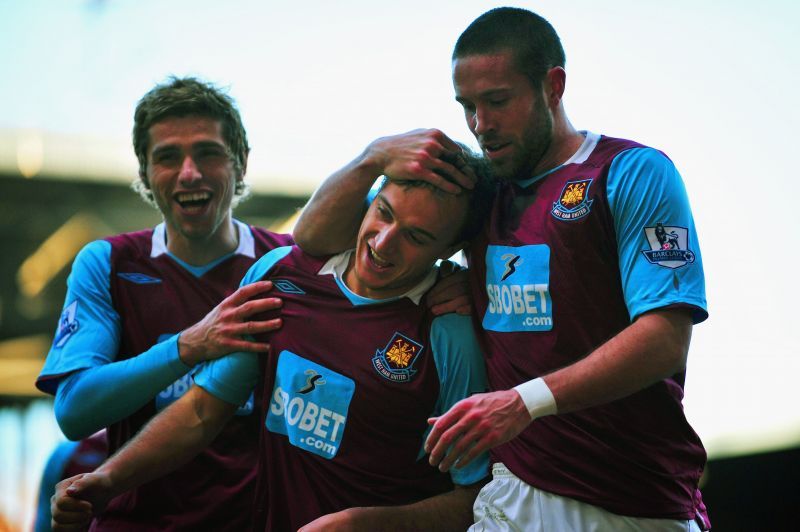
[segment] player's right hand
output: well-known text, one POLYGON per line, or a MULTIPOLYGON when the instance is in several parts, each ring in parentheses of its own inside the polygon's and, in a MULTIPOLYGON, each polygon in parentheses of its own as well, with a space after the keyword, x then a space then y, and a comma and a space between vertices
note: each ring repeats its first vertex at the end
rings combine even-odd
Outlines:
POLYGON ((436 129, 418 129, 403 134, 380 138, 371 143, 366 151, 367 157, 374 162, 380 173, 395 181, 425 181, 448 193, 459 194, 463 188, 472 189, 476 178, 463 156, 462 148, 454 141, 441 131, 436 129), (448 176, 449 180, 442 176, 448 176))
POLYGON ((74 476, 61 481, 56 485, 54 494, 51 498, 51 527, 54 532, 69 532, 86 530, 91 522, 93 515, 103 509, 108 502, 108 498, 102 495, 106 488, 107 480, 104 476, 96 473, 87 473, 74 476))
POLYGON ((180 333, 178 341, 179 356, 184 363, 192 367, 201 362, 218 358, 237 351, 254 352, 266 352, 269 347, 267 343, 251 340, 252 336, 276 330, 281 326, 280 318, 258 321, 249 321, 262 313, 280 308, 283 300, 275 297, 254 297, 272 289, 272 283, 268 281, 259 281, 241 287, 211 310, 201 321, 180 333))

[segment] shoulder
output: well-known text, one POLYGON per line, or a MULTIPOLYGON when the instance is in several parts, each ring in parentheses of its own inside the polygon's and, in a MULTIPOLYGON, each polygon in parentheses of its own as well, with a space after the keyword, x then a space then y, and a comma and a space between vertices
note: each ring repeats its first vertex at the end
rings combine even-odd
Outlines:
POLYGON ((247 272, 241 282, 241 286, 254 283, 265 277, 274 266, 292 252, 293 249, 297 249, 296 246, 283 246, 272 249, 256 261, 247 272))
POLYGON ((260 244, 268 249, 272 249, 286 246, 290 246, 294 244, 294 242, 291 234, 275 233, 260 227, 249 225, 247 227, 249 228, 255 240, 260 244))

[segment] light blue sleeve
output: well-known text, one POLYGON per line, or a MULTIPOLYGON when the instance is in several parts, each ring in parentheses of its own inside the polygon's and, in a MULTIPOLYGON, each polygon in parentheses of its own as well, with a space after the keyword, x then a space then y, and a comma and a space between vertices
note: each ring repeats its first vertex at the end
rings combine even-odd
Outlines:
POLYGON ((128 416, 143 406, 160 392, 191 369, 180 360, 177 343, 179 335, 174 335, 137 356, 78 371, 60 379, 54 406, 57 421, 64 434, 70 439, 75 440, 83 438, 128 416))
POLYGON ((668 306, 681 306, 691 308, 695 324, 707 318, 703 265, 695 226, 686 191, 680 175, 674 165, 666 156, 651 148, 635 148, 622 153, 615 158, 609 170, 607 192, 609 204, 614 221, 617 238, 620 272, 624 296, 631 320, 647 311, 668 306))
POLYGON ((178 353, 176 336, 154 346, 140 355, 116 362, 120 338, 120 318, 113 306, 110 294, 110 244, 105 241, 95 241, 84 247, 75 258, 67 283, 68 289, 65 303, 52 346, 36 385, 43 391, 56 395, 55 406, 56 419, 65 435, 72 440, 83 438, 131 414, 151 399, 165 387, 191 369, 181 362, 178 353))
MULTIPOLYGON (((240 405, 247 401, 257 381, 259 368, 257 353, 238 352, 207 363, 194 377, 195 383, 216 397, 234 405, 240 405)), ((290 246, 273 249, 252 265, 241 282, 241 286, 251 284, 265 278, 274 265, 291 251, 290 246)))
POLYGON ((120 318, 112 304, 110 292, 110 260, 111 246, 108 242, 100 240, 88 244, 76 255, 67 283, 67 294, 51 348, 36 384, 45 393, 54 394, 61 377, 75 371, 106 364, 114 360, 118 351, 120 332, 120 318))
MULTIPOLYGON (((431 348, 439 375, 440 383, 440 395, 432 415, 433 417, 443 414, 459 401, 473 394, 486 392, 488 388, 484 359, 469 317, 452 313, 435 318, 431 327, 431 348)), ((483 479, 490 475, 488 453, 484 453, 464 468, 451 468, 451 476, 454 483, 460 485, 470 485, 483 479)))

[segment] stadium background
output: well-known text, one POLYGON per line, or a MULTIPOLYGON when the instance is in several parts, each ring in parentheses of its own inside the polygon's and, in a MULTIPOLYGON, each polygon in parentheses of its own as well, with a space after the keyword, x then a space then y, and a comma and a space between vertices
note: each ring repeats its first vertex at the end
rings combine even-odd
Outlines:
MULTIPOLYGON (((0 244, 0 529, 28 530, 43 460, 62 437, 52 418, 52 402, 34 390, 33 383, 48 349, 63 299, 70 261, 84 243, 104 235, 153 225, 159 216, 127 188, 137 169, 129 139, 134 103, 147 89, 170 74, 197 75, 227 87, 240 106, 253 148, 248 173, 255 195, 236 210, 239 219, 275 229, 289 228, 298 209, 323 177, 352 158, 374 137, 421 127, 438 127, 458 139, 474 145, 452 96, 448 56, 458 34, 476 16, 499 3, 480 0, 410 1, 389 5, 367 0, 287 2, 124 1, 120 0, 3 0, 0 11, 0 244)), ((800 349, 794 337, 800 226, 792 209, 797 195, 792 162, 800 116, 795 100, 800 78, 796 54, 800 40, 790 28, 800 12, 796 2, 655 2, 627 0, 556 2, 510 2, 545 15, 560 33, 567 53, 568 88, 564 102, 575 125, 611 135, 628 137, 665 150, 681 169, 694 209, 706 269, 710 319, 695 329, 686 388, 686 413, 709 449, 710 460, 704 491, 716 530, 792 530, 790 510, 800 503, 800 386, 800 349)))

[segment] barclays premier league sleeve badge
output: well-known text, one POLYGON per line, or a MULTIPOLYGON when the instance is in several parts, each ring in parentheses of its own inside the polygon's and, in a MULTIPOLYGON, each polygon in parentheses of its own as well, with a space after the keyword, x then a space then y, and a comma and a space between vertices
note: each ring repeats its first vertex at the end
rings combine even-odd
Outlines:
POLYGON ((54 340, 54 347, 59 348, 63 347, 69 339, 79 328, 79 323, 76 317, 78 304, 77 300, 64 308, 59 319, 58 328, 54 340))
POLYGON ((644 230, 647 241, 651 249, 641 251, 649 263, 672 269, 677 269, 695 261, 695 253, 688 249, 688 228, 673 226, 665 226, 662 222, 653 227, 645 227, 644 230))

